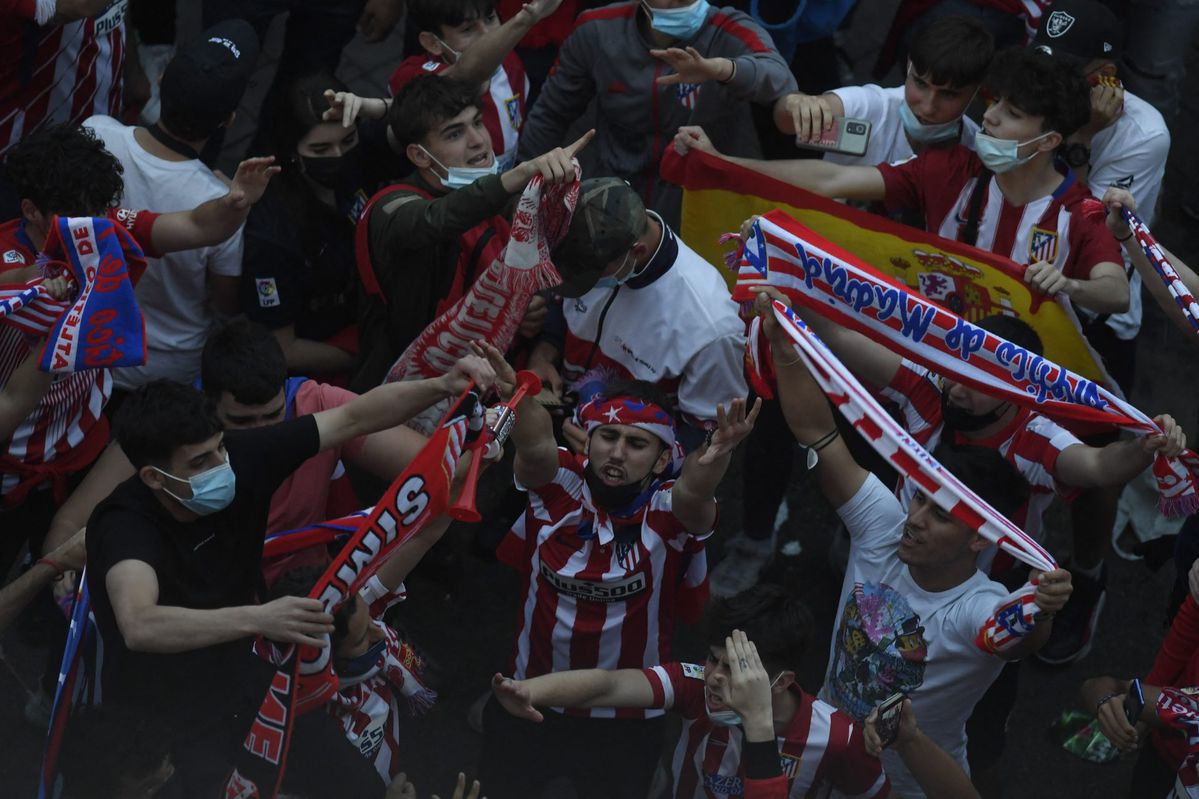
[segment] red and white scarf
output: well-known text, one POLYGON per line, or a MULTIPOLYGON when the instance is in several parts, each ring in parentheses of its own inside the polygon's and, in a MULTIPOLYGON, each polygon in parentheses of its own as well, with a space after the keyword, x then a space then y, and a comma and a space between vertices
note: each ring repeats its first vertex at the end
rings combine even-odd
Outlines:
POLYGON ((1168 291, 1194 330, 1199 334, 1199 305, 1166 257, 1164 252, 1143 221, 1124 208, 1123 215, 1138 243, 1143 250, 1149 262, 1165 285, 1168 291))
MULTIPOLYGON (((1100 385, 970 323, 950 311, 914 293, 828 241, 777 209, 758 219, 740 260, 734 300, 752 301, 754 285, 771 284, 784 292, 796 303, 812 308, 835 322, 862 333, 947 378, 1054 418, 1122 427, 1142 435, 1163 435, 1161 428, 1138 409, 1100 385)), ((1187 449, 1175 459, 1157 455, 1152 466, 1160 497, 1160 509, 1167 515, 1187 515, 1199 511, 1199 455, 1187 449)))
MULTIPOLYGON (((551 251, 567 234, 578 198, 580 170, 575 160, 576 179, 572 184, 551 186, 543 190, 542 177, 535 176, 522 193, 513 216, 509 239, 501 258, 495 260, 475 281, 463 297, 424 329, 393 365, 384 379, 385 383, 436 377, 448 372, 459 359, 467 355, 471 341, 486 340, 503 351, 510 347, 534 293, 561 284, 561 278, 550 258, 551 251)), ((409 425, 427 434, 446 409, 447 404, 437 404, 411 420, 409 425)))
POLYGON ((775 318, 795 343, 796 351, 813 377, 841 413, 881 456, 939 507, 1007 552, 1036 569, 1047 571, 1056 568, 1056 563, 1050 554, 1022 530, 988 504, 944 467, 886 412, 872 395, 812 331, 783 303, 775 301, 772 306, 775 318))

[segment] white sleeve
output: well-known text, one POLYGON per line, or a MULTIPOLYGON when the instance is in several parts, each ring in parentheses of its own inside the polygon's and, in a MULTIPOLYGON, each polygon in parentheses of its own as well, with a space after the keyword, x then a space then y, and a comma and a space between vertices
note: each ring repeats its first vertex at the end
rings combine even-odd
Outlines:
POLYGON ((57 9, 57 0, 36 0, 35 15, 34 20, 37 25, 41 26, 45 26, 52 20, 56 13, 57 9))
POLYGON ((874 474, 870 474, 857 493, 836 510, 848 530, 854 547, 875 548, 894 545, 906 515, 899 501, 874 474))
POLYGON ((844 117, 869 120, 875 128, 881 125, 889 113, 889 102, 885 89, 873 83, 861 86, 852 86, 835 89, 828 93, 834 94, 840 99, 844 108, 844 117))
POLYGON ((207 261, 207 269, 211 274, 230 277, 239 277, 242 273, 243 250, 244 246, 244 226, 236 231, 230 238, 210 249, 207 261))
POLYGON ((727 408, 731 400, 749 396, 744 373, 745 336, 739 333, 729 333, 706 344, 691 358, 683 372, 678 393, 679 411, 700 420, 715 420, 717 403, 722 403, 727 408))
POLYGON ((1095 196, 1101 198, 1109 187, 1116 186, 1126 188, 1133 196, 1137 204, 1138 216, 1148 224, 1152 224, 1154 211, 1164 175, 1165 166, 1170 144, 1169 132, 1164 128, 1138 140, 1134 146, 1122 149, 1118 152, 1105 153, 1105 158, 1097 160, 1088 176, 1088 185, 1095 196))

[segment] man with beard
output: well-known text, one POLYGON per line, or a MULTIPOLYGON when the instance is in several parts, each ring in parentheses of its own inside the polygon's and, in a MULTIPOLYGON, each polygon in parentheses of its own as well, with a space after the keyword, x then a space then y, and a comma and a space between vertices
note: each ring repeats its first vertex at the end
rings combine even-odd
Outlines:
MULTIPOLYGON (((583 458, 557 446, 549 413, 531 397, 520 402, 512 435, 516 448, 514 470, 517 488, 528 493, 528 509, 498 548, 499 559, 523 572, 519 625, 510 671, 518 681, 567 668, 650 668, 670 659, 673 619, 690 587, 703 580, 703 541, 711 534, 718 514, 713 492, 728 467, 731 452, 752 428, 759 405, 748 412, 742 397, 716 409, 717 426, 706 445, 689 457, 675 481, 676 429, 666 398, 651 383, 633 382, 613 386, 579 410, 587 435, 583 458)), ((554 777, 567 777, 580 797, 645 796, 659 758, 664 722, 662 710, 550 710, 542 725, 511 717, 492 699, 484 709, 485 745, 479 777, 491 797, 535 796, 554 777), (565 743, 570 749, 559 758, 551 754, 565 743)), ((490 358, 503 397, 509 394, 516 378, 494 351, 490 358)))

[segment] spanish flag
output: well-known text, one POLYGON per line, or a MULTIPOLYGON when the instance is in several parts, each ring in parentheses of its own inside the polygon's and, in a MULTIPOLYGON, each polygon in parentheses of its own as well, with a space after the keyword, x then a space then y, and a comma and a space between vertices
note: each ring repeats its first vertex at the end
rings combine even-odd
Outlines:
MULTIPOLYGON (((1088 345, 1068 301, 1048 302, 1044 296, 1034 296, 1022 280, 1025 267, 998 255, 867 213, 695 150, 682 157, 669 147, 660 167, 664 178, 684 187, 680 236, 710 263, 720 264, 725 256, 717 239, 721 233, 738 231, 743 220, 778 208, 857 258, 971 322, 1002 312, 1024 320, 1036 330, 1044 345, 1046 358, 1090 380, 1112 385, 1095 352, 1088 345)), ((729 273, 730 286, 736 274, 729 273)))

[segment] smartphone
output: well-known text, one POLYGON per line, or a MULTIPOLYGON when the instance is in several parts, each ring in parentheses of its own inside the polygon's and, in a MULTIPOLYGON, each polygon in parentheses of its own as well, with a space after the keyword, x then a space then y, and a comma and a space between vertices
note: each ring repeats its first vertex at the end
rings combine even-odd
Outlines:
POLYGON ((840 153, 853 156, 863 156, 867 148, 871 126, 870 121, 841 117, 834 117, 834 122, 831 128, 823 131, 820 139, 815 142, 807 142, 796 139, 796 146, 801 148, 840 153))
POLYGON ((898 734, 903 702, 907 698, 906 694, 899 692, 890 696, 878 707, 876 728, 881 744, 885 749, 895 742, 898 734))
POLYGON ((1139 679, 1133 679, 1129 686, 1124 702, 1124 711, 1126 718, 1130 724, 1135 725, 1140 719, 1145 704, 1143 692, 1141 683, 1139 679))

